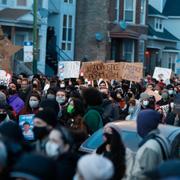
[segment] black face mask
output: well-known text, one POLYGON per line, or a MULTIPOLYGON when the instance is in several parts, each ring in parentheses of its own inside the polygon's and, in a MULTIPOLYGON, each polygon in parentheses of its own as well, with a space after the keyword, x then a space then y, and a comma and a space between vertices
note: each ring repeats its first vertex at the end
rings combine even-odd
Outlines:
POLYGON ((34 134, 36 141, 37 139, 41 140, 46 137, 49 133, 48 129, 46 128, 48 127, 36 127, 36 125, 33 129, 34 134))
POLYGON ((8 91, 9 95, 13 95, 16 94, 16 90, 14 90, 10 88, 8 91))
POLYGON ((6 113, 2 113, 1 115, 0 113, 0 122, 4 121, 7 116, 7 114, 6 113))
POLYGON ((106 133, 104 133, 104 137, 105 136, 107 140, 106 141, 107 144, 110 144, 112 139, 112 134, 106 133))

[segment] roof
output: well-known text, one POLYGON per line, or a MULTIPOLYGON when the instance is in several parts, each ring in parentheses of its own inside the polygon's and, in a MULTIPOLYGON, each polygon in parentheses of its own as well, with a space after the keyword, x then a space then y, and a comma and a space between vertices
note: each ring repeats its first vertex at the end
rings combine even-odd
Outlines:
POLYGON ((162 13, 160 12, 152 6, 150 5, 148 5, 148 15, 162 15, 162 13))
POLYGON ((154 30, 151 26, 149 26, 148 31, 148 35, 151 36, 156 36, 157 38, 171 40, 175 41, 179 41, 179 39, 172 34, 166 29, 164 28, 163 32, 158 32, 154 30))
POLYGON ((30 10, 20 9, 4 8, 6 9, 1 10, 0 13, 0 19, 17 20, 15 19, 19 19, 18 18, 25 15, 29 13, 30 12, 31 12, 30 10))
POLYGON ((167 0, 165 6, 164 7, 163 14, 166 16, 180 16, 180 8, 179 10, 180 4, 180 0, 172 0, 174 1, 170 0, 167 0))
POLYGON ((113 38, 123 38, 134 39, 138 39, 140 35, 140 34, 134 31, 127 28, 126 30, 122 30, 119 25, 116 25, 110 32, 110 37, 113 38))

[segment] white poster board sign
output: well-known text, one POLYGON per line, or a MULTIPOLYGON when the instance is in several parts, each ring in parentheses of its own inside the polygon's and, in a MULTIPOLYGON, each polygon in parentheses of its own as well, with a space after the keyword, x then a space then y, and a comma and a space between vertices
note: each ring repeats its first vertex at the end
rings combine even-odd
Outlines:
POLYGON ((33 60, 33 42, 24 42, 24 62, 32 62, 33 60))
POLYGON ((159 80, 163 80, 165 82, 171 78, 171 76, 172 70, 167 68, 156 67, 154 71, 153 78, 159 81, 159 80))
POLYGON ((80 69, 80 61, 61 61, 60 63, 59 61, 58 71, 58 75, 61 80, 71 78, 77 78, 79 77, 80 69))
POLYGON ((7 85, 5 86, 9 85, 9 84, 11 81, 11 75, 5 71, 4 70, 0 70, 0 84, 3 85, 7 85))

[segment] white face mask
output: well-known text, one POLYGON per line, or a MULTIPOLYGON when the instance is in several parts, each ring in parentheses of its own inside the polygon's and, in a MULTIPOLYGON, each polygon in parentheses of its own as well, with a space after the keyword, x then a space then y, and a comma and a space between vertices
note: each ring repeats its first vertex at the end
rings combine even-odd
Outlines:
POLYGON ((32 109, 37 108, 38 108, 39 105, 39 101, 37 100, 30 100, 29 103, 29 105, 32 109))
POLYGON ((168 92, 171 96, 172 95, 174 91, 173 90, 169 90, 168 92))
POLYGON ((65 101, 65 97, 61 97, 57 96, 56 99, 56 100, 58 103, 59 104, 63 104, 65 101))
POLYGON ((65 88, 65 84, 63 82, 61 85, 60 83, 60 88, 65 88))
POLYGON ((174 102, 171 102, 170 105, 171 108, 174 109, 174 102))
POLYGON ((144 106, 148 106, 149 105, 149 101, 148 100, 144 100, 143 103, 144 106))
POLYGON ((159 91, 157 90, 153 91, 158 94, 159 94, 159 91))
POLYGON ((45 149, 46 153, 49 157, 53 157, 59 155, 60 153, 60 146, 57 144, 53 142, 48 141, 45 146, 45 149))

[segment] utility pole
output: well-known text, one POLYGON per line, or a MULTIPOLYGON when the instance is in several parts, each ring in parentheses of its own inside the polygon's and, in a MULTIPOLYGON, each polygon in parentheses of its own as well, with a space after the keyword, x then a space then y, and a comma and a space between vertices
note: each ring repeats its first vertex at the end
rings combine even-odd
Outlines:
POLYGON ((38 53, 38 40, 37 33, 38 35, 37 29, 38 31, 37 22, 37 18, 38 4, 38 0, 34 0, 33 5, 33 74, 36 74, 37 72, 37 59, 38 55, 37 57, 38 53))

